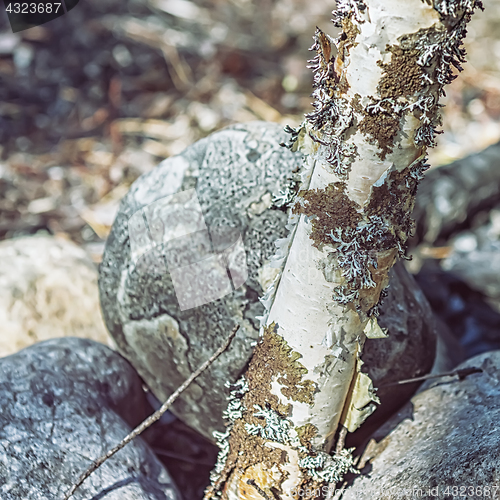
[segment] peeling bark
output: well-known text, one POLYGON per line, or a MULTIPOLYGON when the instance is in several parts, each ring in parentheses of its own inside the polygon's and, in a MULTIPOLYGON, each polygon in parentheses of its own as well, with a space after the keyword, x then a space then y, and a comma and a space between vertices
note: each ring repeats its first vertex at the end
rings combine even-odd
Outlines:
POLYGON ((315 109, 292 135, 289 147, 306 154, 299 189, 289 204, 289 238, 277 242, 278 251, 274 265, 282 269, 262 300, 268 309, 262 320, 263 335, 239 387, 231 393, 228 413, 229 425, 226 433, 219 436, 222 450, 207 498, 220 495, 224 498, 297 498, 297 491, 317 491, 326 483, 340 481, 352 464, 348 449, 328 455, 340 423, 352 433, 376 408, 377 397, 369 377, 360 371, 364 339, 385 336, 377 323, 378 307, 388 280, 388 273, 398 256, 404 257, 405 244, 413 229, 411 214, 418 184, 427 168, 426 148, 433 145, 439 120, 438 101, 444 85, 454 79, 452 67, 460 69, 465 53, 461 47, 466 25, 476 7, 482 7, 478 0, 338 0, 335 21, 343 31, 336 41, 318 29, 311 49, 317 53, 313 60, 315 109))

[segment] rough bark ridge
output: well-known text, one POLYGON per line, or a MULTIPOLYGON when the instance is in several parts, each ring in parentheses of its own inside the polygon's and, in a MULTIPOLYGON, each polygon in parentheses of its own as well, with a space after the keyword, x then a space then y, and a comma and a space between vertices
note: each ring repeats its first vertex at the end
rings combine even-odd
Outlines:
POLYGON ((338 0, 334 21, 343 31, 336 41, 318 29, 311 49, 317 53, 313 60, 315 109, 292 134, 289 146, 306 154, 299 191, 287 201, 291 209, 289 219, 290 237, 277 243, 276 265, 283 269, 262 300, 267 307, 262 322, 262 336, 246 373, 232 392, 226 414, 230 423, 225 434, 219 436, 221 453, 207 496, 220 495, 224 498, 296 498, 299 491, 319 491, 323 484, 339 481, 352 466, 348 449, 332 457, 328 454, 339 423, 352 432, 375 410, 377 400, 370 379, 360 371, 362 346, 366 337, 376 338, 385 335, 377 325, 378 305, 388 281, 388 272, 398 256, 404 256, 405 244, 413 229, 411 217, 417 185, 426 169, 426 146, 433 146, 439 119, 437 102, 445 84, 454 80, 453 67, 460 69, 465 53, 461 45, 467 23, 476 7, 483 7, 478 0, 338 0))

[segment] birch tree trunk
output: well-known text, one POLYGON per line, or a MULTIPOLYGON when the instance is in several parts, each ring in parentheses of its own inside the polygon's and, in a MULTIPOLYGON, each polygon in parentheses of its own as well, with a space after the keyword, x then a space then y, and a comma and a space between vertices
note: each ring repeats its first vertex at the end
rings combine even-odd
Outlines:
POLYGON ((426 169, 426 147, 433 145, 439 120, 437 103, 445 85, 453 80, 452 67, 459 69, 465 54, 461 46, 467 24, 479 0, 338 0, 334 21, 343 31, 336 41, 318 29, 314 37, 314 112, 307 115, 301 127, 292 131, 290 147, 306 154, 298 188, 280 194, 290 208, 290 238, 277 242, 278 250, 275 264, 281 271, 263 299, 268 311, 262 319, 262 336, 246 373, 232 390, 226 415, 229 420, 227 433, 217 436, 222 450, 206 497, 221 496, 230 500, 244 498, 297 498, 298 492, 313 492, 326 483, 340 481, 353 464, 348 450, 339 451, 334 457, 328 454, 340 424, 352 433, 376 407, 377 399, 370 378, 360 371, 363 339, 385 336, 377 324, 378 306, 388 282, 388 273, 398 256, 403 257, 406 241, 414 227, 410 216, 418 183, 426 169))

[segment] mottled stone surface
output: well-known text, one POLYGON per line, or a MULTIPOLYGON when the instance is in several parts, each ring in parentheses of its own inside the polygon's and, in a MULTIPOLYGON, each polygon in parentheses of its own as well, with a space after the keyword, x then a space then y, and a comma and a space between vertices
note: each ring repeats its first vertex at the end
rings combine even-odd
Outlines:
MULTIPOLYGON (((258 336, 259 323, 256 317, 263 313, 263 307, 257 299, 263 292, 262 287, 271 275, 268 260, 275 252, 274 240, 287 234, 285 212, 271 205, 272 195, 284 189, 292 173, 301 163, 301 157, 278 145, 289 137, 275 124, 259 122, 231 127, 216 133, 186 149, 182 154, 162 162, 156 169, 137 180, 123 201, 109 237, 100 271, 101 304, 106 323, 120 351, 135 367, 159 399, 164 400, 217 348, 236 322, 242 326, 229 350, 180 397, 173 410, 175 414, 209 438, 215 429, 223 430, 222 412, 226 405, 226 381, 234 381, 244 370, 252 351, 252 344, 258 336), (131 251, 128 220, 138 211, 144 209, 146 221, 149 205, 176 192, 195 188, 206 223, 211 226, 229 227, 242 236, 249 278, 244 284, 218 300, 187 310, 180 310, 171 276, 157 257, 162 252, 149 241, 157 227, 153 224, 150 235, 133 244, 149 251, 150 260, 136 266, 131 251)), ((401 267, 394 275, 382 322, 394 335, 384 343, 383 353, 367 344, 367 369, 373 373, 375 382, 406 378, 429 371, 434 358, 434 324, 427 302, 414 283, 401 267)), ((401 394, 408 396, 408 387, 391 402, 386 401, 390 408, 403 403, 401 394)))
POLYGON ((500 420, 500 351, 491 351, 468 360, 458 367, 480 367, 484 373, 474 374, 459 382, 458 377, 448 377, 432 383, 429 388, 413 397, 411 402, 377 432, 366 451, 363 461, 367 462, 362 475, 356 478, 344 494, 341 500, 389 500, 417 498, 498 498, 500 494, 500 428, 497 424, 500 420), (489 494, 485 492, 485 487, 490 487, 489 494))
MULTIPOLYGON (((42 342, 0 360, 0 499, 5 500, 45 500, 60 499, 78 477, 96 458, 115 445, 136 425, 144 418, 144 394, 141 388, 141 380, 126 360, 104 345, 89 340, 69 337, 42 342)), ((77 500, 103 499, 110 500, 172 500, 180 498, 167 472, 140 437, 111 458, 78 489, 73 498, 77 500)))
POLYGON ((88 338, 105 343, 111 342, 100 312, 97 284, 97 270, 84 251, 71 242, 47 236, 32 236, 6 240, 0 243, 0 357, 6 356, 39 341, 68 335, 88 338))

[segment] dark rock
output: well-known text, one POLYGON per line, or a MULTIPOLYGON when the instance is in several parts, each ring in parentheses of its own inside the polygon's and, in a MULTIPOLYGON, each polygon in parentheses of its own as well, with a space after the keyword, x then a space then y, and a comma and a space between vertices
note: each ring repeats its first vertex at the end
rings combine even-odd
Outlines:
MULTIPOLYGON (((460 344, 465 359, 484 352, 500 349, 500 312, 492 306, 492 300, 480 292, 471 288, 467 283, 452 273, 443 271, 438 262, 432 259, 424 261, 423 267, 415 278, 429 301, 436 317, 446 324, 449 330, 460 344)), ((461 361, 455 361, 454 365, 461 361)))
POLYGON ((481 292, 495 303, 496 309, 500 311, 500 204, 494 209, 489 212, 487 221, 475 228, 460 232, 450 241, 451 247, 451 254, 441 262, 442 269, 457 276, 467 283, 472 288, 481 292))
POLYGON ((435 314, 442 319, 460 342, 466 357, 500 348, 500 142, 480 152, 446 166, 431 170, 420 185, 414 214, 417 220, 417 236, 412 243, 423 243, 415 251, 417 258, 412 268, 419 272, 416 278, 431 304, 435 314), (435 259, 424 259, 431 254, 435 259), (429 249, 429 244, 439 247, 429 249))
POLYGON ((176 485, 181 492, 183 500, 199 500, 203 498, 205 488, 210 484, 210 474, 215 466, 219 448, 176 417, 173 422, 167 425, 157 423, 147 430, 144 437, 165 466, 174 480, 176 485))
MULTIPOLYGON (((63 338, 44 341, 0 360, 0 400, 2 404, 0 414, 0 499, 5 500, 37 500, 60 499, 90 463, 116 444, 145 417, 144 411, 146 407, 140 379, 130 365, 120 356, 105 346, 86 339, 63 338)), ((141 438, 137 438, 105 463, 84 482, 74 495, 75 500, 85 500, 102 498, 120 500, 127 499, 172 500, 180 497, 168 473, 141 438)))
MULTIPOLYGON (((162 162, 156 169, 137 180, 123 201, 107 242, 99 280, 102 308, 106 323, 121 352, 134 366, 158 398, 164 400, 218 347, 237 322, 241 328, 231 346, 210 369, 195 381, 174 405, 173 412, 185 422, 209 438, 214 430, 223 430, 222 412, 226 406, 226 382, 234 382, 244 370, 258 335, 259 322, 257 318, 264 310, 258 299, 274 271, 267 262, 275 252, 275 240, 286 235, 287 213, 271 203, 272 195, 286 189, 293 171, 301 165, 301 157, 278 145, 289 137, 275 124, 259 122, 227 128, 196 143, 177 156, 162 162), (234 235, 242 235, 248 278, 242 286, 214 301, 189 309, 182 310, 175 292, 173 279, 161 257, 163 252, 171 260, 164 234, 156 237, 159 244, 152 244, 153 236, 166 220, 172 225, 181 215, 162 214, 158 201, 174 193, 195 188, 202 215, 209 227, 230 228, 234 235), (144 230, 142 237, 133 237, 133 253, 129 234, 129 219, 133 228, 145 226, 144 218, 134 219, 142 211, 150 222, 151 235, 144 230), (148 219, 150 212, 156 211, 157 219, 148 219)), ((433 364, 435 335, 433 319, 426 301, 404 269, 400 268, 393 275, 389 296, 383 307, 382 325, 389 328, 390 339, 383 341, 384 352, 374 347, 379 340, 367 343, 367 361, 365 367, 373 376, 375 385, 426 373, 433 364)), ((393 411, 409 397, 415 387, 405 387, 391 402, 384 396, 387 411, 393 411)), ((186 254, 199 247, 191 243, 182 249, 186 254)), ((187 272, 183 272, 182 279, 190 281, 187 272)))
POLYGON ((465 223, 473 214, 487 207, 491 208, 500 198, 500 142, 480 152, 442 167, 429 171, 420 184, 414 212, 418 230, 414 243, 423 241, 429 244, 433 244, 441 237, 445 237, 465 223))
POLYGON ((344 494, 341 500, 389 500, 405 498, 497 498, 499 493, 500 469, 500 430, 498 423, 500 416, 500 351, 494 351, 475 356, 457 368, 480 367, 484 372, 471 375, 460 381, 457 377, 446 377, 432 383, 430 387, 413 397, 411 402, 381 428, 376 433, 366 449, 359 466, 364 466, 362 475, 355 478, 344 494))

